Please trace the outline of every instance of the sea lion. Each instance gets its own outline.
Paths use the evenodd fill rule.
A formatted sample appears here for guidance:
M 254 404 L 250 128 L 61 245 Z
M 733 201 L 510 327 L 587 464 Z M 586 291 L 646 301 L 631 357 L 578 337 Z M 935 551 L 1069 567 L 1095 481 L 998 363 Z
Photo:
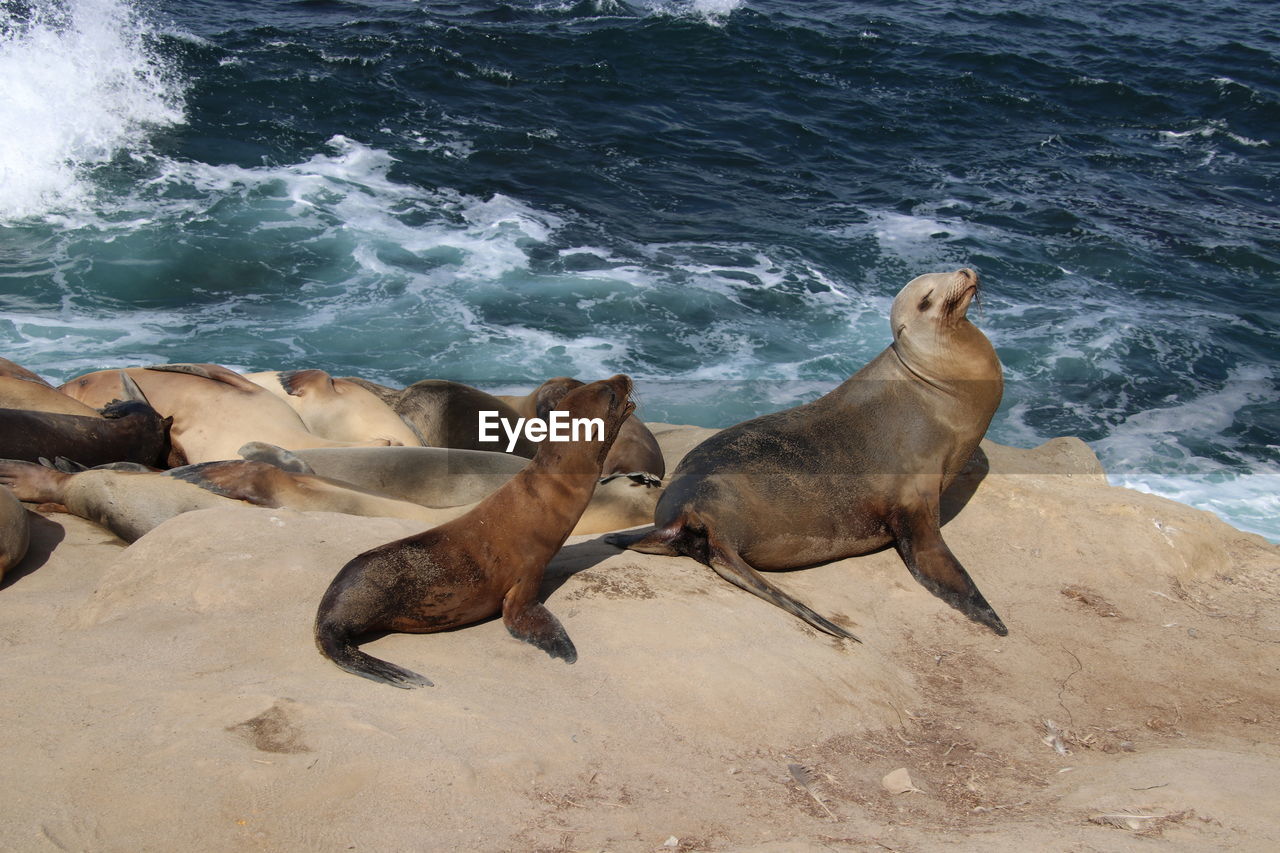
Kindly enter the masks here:
M 425 446 L 502 452 L 532 459 L 539 445 L 521 434 L 510 449 L 508 438 L 499 428 L 497 441 L 480 441 L 480 412 L 491 412 L 514 426 L 521 416 L 498 397 L 462 383 L 435 379 L 422 380 L 400 390 L 352 377 L 345 378 L 378 396 L 420 435 Z
M 365 490 L 425 506 L 439 507 L 469 504 L 486 497 L 522 469 L 529 461 L 521 457 L 497 452 L 435 447 L 317 448 L 283 452 L 281 448 L 254 441 L 240 449 L 240 455 L 303 473 L 310 473 L 351 484 Z
M 24 461 L 0 459 L 0 485 L 9 486 L 24 501 L 64 505 L 68 511 L 105 527 L 127 542 L 134 541 L 160 523 L 183 512 L 226 504 L 227 500 L 269 508 L 285 507 L 300 511 L 329 511 L 369 517 L 389 517 L 420 521 L 426 528 L 456 518 L 476 507 L 479 499 L 456 505 L 426 506 L 370 491 L 353 484 L 320 476 L 281 469 L 270 462 L 243 459 L 202 463 L 160 471 L 137 470 L 111 465 L 84 470 L 59 458 L 56 469 Z M 652 490 L 633 486 L 628 480 L 601 486 L 571 532 L 575 535 L 602 533 L 636 526 L 651 518 L 656 500 Z
M 331 376 L 321 369 L 248 373 L 243 376 L 286 402 L 300 417 L 309 431 L 325 438 L 342 441 L 361 441 L 370 436 L 384 436 L 394 439 L 404 446 L 421 446 L 423 442 L 416 432 L 376 395 L 359 384 Z
M 8 359 L 0 357 L 0 378 L 6 378 L 19 379 L 49 388 L 54 387 L 40 376 L 24 367 Z
M 317 448 L 289 451 L 254 441 L 240 450 L 243 458 L 266 462 L 288 471 L 313 474 L 367 491 L 431 508 L 442 508 L 472 504 L 489 495 L 527 465 L 528 460 L 510 454 L 434 447 L 342 448 Z M 574 530 L 574 535 L 610 532 L 641 525 L 651 520 L 662 489 L 624 478 L 602 480 Z
M 659 486 L 666 471 L 665 461 L 655 436 L 634 413 L 624 423 L 602 469 L 602 479 L 606 481 L 619 477 L 628 477 L 641 485 Z M 557 377 L 548 380 L 525 396 L 494 395 L 500 400 L 511 406 L 521 417 L 545 420 L 549 411 L 554 408 L 568 391 L 585 383 L 571 377 Z
M 29 522 L 26 510 L 11 491 L 5 488 L 0 488 L 0 580 L 8 569 L 20 562 L 25 556 L 28 549 L 30 539 Z
M 420 433 L 427 446 L 505 452 L 532 459 L 540 445 L 521 434 L 510 449 L 505 434 L 496 442 L 480 440 L 480 412 L 485 411 L 496 412 L 498 418 L 514 424 L 519 417 L 511 408 L 491 394 L 461 383 L 444 380 L 422 380 L 406 387 L 391 408 Z
M 34 462 L 43 457 L 63 456 L 89 466 L 120 461 L 135 462 L 153 466 L 165 464 L 170 452 L 169 431 L 172 419 L 162 417 L 147 403 L 135 400 L 113 402 L 91 416 L 0 408 L 0 457 Z
M 465 513 L 469 507 L 431 509 L 368 493 L 314 476 L 291 474 L 266 463 L 243 460 L 202 463 L 161 472 L 141 472 L 99 467 L 71 474 L 33 463 L 0 459 L 0 485 L 7 486 L 23 501 L 63 505 L 67 511 L 103 526 L 128 543 L 136 540 L 159 524 L 183 512 L 226 505 L 230 501 L 252 505 L 308 511 L 332 511 L 356 515 L 407 518 L 433 526 Z
M 47 385 L 12 376 L 0 376 L 0 408 L 33 411 L 94 418 L 100 417 L 98 410 Z M 117 393 L 114 398 L 119 399 L 121 395 Z M 118 379 L 115 387 L 119 388 Z
M 926 589 L 1001 636 L 1008 631 L 940 536 L 939 519 L 940 496 L 974 453 L 1003 395 L 1001 365 L 990 342 L 965 316 L 978 290 L 978 276 L 969 268 L 955 272 L 925 275 L 910 281 L 895 298 L 891 312 L 892 344 L 844 383 L 816 401 L 729 427 L 696 446 L 678 465 L 655 511 L 655 529 L 606 537 L 612 544 L 647 553 L 690 556 L 707 564 L 727 580 L 787 610 L 817 628 L 840 637 L 853 636 L 765 581 L 756 569 L 788 569 L 863 554 L 893 542 L 908 569 Z
M 602 418 L 605 426 L 603 438 L 592 436 L 569 442 L 544 442 L 531 463 L 510 481 L 462 517 L 423 533 L 391 542 L 357 556 L 340 570 L 320 602 L 314 627 L 320 652 L 351 673 L 399 687 L 430 686 L 428 678 L 364 653 L 356 647 L 356 637 L 375 631 L 427 633 L 474 623 L 500 612 L 510 634 L 572 664 L 577 652 L 560 622 L 536 599 L 545 567 L 567 539 L 594 492 L 605 456 L 622 423 L 634 408 L 629 399 L 631 381 L 624 375 L 573 389 L 560 403 L 573 417 Z
M 176 364 L 123 369 L 141 388 L 146 397 L 161 414 L 173 417 L 171 436 L 173 445 L 187 463 L 235 459 L 238 448 L 250 441 L 259 440 L 289 448 L 302 447 L 353 446 L 353 442 L 341 442 L 323 438 L 308 431 L 300 418 L 289 406 L 266 390 L 231 370 L 216 364 Z M 105 404 L 113 393 L 112 384 L 119 385 L 115 370 L 90 373 L 65 383 L 60 390 L 91 406 Z M 371 436 L 355 445 L 373 446 L 390 444 L 392 440 L 386 437 Z

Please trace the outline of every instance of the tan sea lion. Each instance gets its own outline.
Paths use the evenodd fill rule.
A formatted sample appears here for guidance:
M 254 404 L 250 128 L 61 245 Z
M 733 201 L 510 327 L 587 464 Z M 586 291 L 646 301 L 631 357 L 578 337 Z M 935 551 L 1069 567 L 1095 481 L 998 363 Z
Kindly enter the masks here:
M 0 376 L 0 408 L 33 411 L 95 418 L 100 417 L 99 410 L 47 385 L 12 376 Z M 116 391 L 114 399 L 122 399 L 119 390 L 119 378 L 115 381 Z
M 419 521 L 427 528 L 466 514 L 478 504 L 479 498 L 460 505 L 425 506 L 363 489 L 354 484 L 280 468 L 270 462 L 240 459 L 188 465 L 166 471 L 125 470 L 112 466 L 82 470 L 61 471 L 19 460 L 0 460 L 0 485 L 8 486 L 24 501 L 64 505 L 69 512 L 100 524 L 130 543 L 162 522 L 184 512 L 226 504 L 228 500 L 265 507 L 285 507 L 300 511 L 329 511 L 369 517 L 391 517 Z M 652 518 L 656 498 L 652 490 L 634 486 L 627 480 L 601 486 L 571 532 L 575 535 L 602 533 L 636 526 Z M 403 448 L 377 448 L 395 451 Z
M 634 413 L 624 423 L 602 469 L 602 477 L 605 481 L 618 477 L 628 477 L 641 485 L 659 486 L 666 471 L 665 461 L 655 436 Z M 553 409 L 568 391 L 584 384 L 579 380 L 567 377 L 556 377 L 545 382 L 529 394 L 522 396 L 494 395 L 500 400 L 511 406 L 521 417 L 545 419 L 548 412 Z
M 29 522 L 27 511 L 9 489 L 0 487 L 0 580 L 8 569 L 20 562 L 26 555 L 30 539 Z
M 302 447 L 351 446 L 352 442 L 338 442 L 312 434 L 293 410 L 274 395 L 231 370 L 216 364 L 177 364 L 138 368 L 126 368 L 125 372 L 140 386 L 147 399 L 161 414 L 173 417 L 171 436 L 173 445 L 187 463 L 235 459 L 238 448 L 250 441 L 263 441 L 289 448 Z M 75 378 L 59 389 L 90 406 L 103 405 L 111 398 L 113 381 L 118 387 L 117 371 L 99 371 Z M 386 437 L 370 436 L 367 440 L 353 443 L 366 446 L 387 445 L 391 440 Z
M 423 442 L 416 432 L 376 395 L 359 384 L 331 376 L 321 369 L 270 371 L 244 374 L 245 378 L 266 389 L 285 402 L 298 414 L 309 431 L 325 438 L 348 442 L 361 441 L 371 436 L 383 436 L 397 440 L 401 446 L 421 446 Z
M 372 492 L 430 507 L 468 505 L 489 495 L 518 472 L 529 462 L 522 457 L 489 451 L 442 448 L 441 447 L 317 448 L 283 452 L 281 448 L 254 442 L 240 449 L 240 456 L 250 459 L 269 462 L 287 470 L 298 470 L 347 483 Z M 288 469 L 294 460 L 306 469 Z M 651 516 L 635 523 L 645 523 Z
M 0 357 L 0 378 L 7 378 L 18 379 L 34 383 L 49 388 L 54 387 L 40 376 L 24 367 L 8 359 Z
M 537 599 L 545 567 L 567 539 L 594 492 L 603 461 L 624 420 L 635 407 L 630 401 L 631 381 L 620 375 L 573 390 L 560 405 L 574 417 L 604 419 L 604 437 L 565 442 L 544 442 L 531 463 L 504 486 L 460 518 L 417 535 L 394 541 L 359 555 L 340 570 L 320 602 L 315 625 L 316 642 L 322 653 L 349 672 L 400 687 L 428 686 L 432 683 L 421 675 L 361 652 L 355 638 L 373 631 L 427 633 L 470 624 L 500 612 L 511 634 L 571 663 L 576 659 L 576 650 L 561 624 Z
M 355 488 L 430 508 L 442 508 L 469 505 L 483 499 L 525 467 L 529 461 L 511 454 L 432 447 L 344 448 L 318 448 L 290 451 L 256 442 L 241 448 L 242 457 L 267 462 L 288 471 L 314 474 Z M 601 482 L 573 532 L 578 535 L 616 531 L 650 522 L 662 490 L 624 478 Z
M 655 511 L 656 529 L 607 537 L 613 544 L 647 553 L 690 556 L 711 566 L 720 576 L 838 637 L 853 636 L 767 582 L 756 569 L 788 569 L 859 555 L 893 543 L 910 571 L 926 589 L 1001 636 L 1008 631 L 940 536 L 940 496 L 972 456 L 1002 399 L 1001 365 L 988 339 L 965 316 L 978 290 L 978 276 L 971 270 L 924 275 L 909 282 L 896 297 L 891 310 L 892 345 L 849 379 L 817 401 L 731 426 L 691 450 L 677 467 Z
M 108 529 L 128 543 L 136 540 L 159 524 L 183 512 L 225 505 L 230 501 L 269 507 L 285 507 L 301 511 L 332 511 L 357 515 L 408 518 L 431 526 L 463 514 L 468 507 L 431 509 L 368 493 L 315 476 L 291 474 L 266 463 L 243 460 L 203 463 L 160 472 L 142 472 L 103 468 L 68 473 L 32 463 L 0 459 L 0 485 L 7 486 L 23 501 L 63 505 L 69 512 L 92 521 Z

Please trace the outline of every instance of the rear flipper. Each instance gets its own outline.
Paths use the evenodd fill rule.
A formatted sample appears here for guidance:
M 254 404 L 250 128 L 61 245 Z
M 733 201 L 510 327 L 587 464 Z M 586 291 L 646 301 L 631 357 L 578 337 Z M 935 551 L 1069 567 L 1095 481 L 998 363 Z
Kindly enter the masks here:
M 504 601 L 503 620 L 512 636 L 538 647 L 554 658 L 560 658 L 571 664 L 577 660 L 576 649 L 558 619 L 539 602 L 533 601 L 521 607 L 513 604 L 510 596 Z
M 35 503 L 61 503 L 66 484 L 72 475 L 39 464 L 17 460 L 0 460 L 0 485 L 8 487 L 20 501 Z
M 313 475 L 316 473 L 307 462 L 293 452 L 275 445 L 258 441 L 253 441 L 245 444 L 238 449 L 238 454 L 246 460 L 264 462 L 287 472 Z
M 936 507 L 926 507 L 900 512 L 888 521 L 895 538 L 895 547 L 912 575 L 929 591 L 976 622 L 988 627 L 1001 637 L 1007 635 L 1008 629 L 978 589 L 966 571 L 942 539 Z
M 321 653 L 333 661 L 341 668 L 356 675 L 403 689 L 409 689 L 427 686 L 434 686 L 432 681 L 416 673 L 362 652 L 335 625 L 316 623 L 316 641 Z
M 680 524 L 662 528 L 650 527 L 637 530 L 614 532 L 603 537 L 605 542 L 618 548 L 640 552 L 665 556 L 682 556 L 683 554 L 674 548 L 674 541 L 681 528 Z
M 707 562 L 721 577 L 796 616 L 817 629 L 834 636 L 861 642 L 859 638 L 814 611 L 770 584 L 731 547 L 720 542 L 708 531 L 707 536 Z

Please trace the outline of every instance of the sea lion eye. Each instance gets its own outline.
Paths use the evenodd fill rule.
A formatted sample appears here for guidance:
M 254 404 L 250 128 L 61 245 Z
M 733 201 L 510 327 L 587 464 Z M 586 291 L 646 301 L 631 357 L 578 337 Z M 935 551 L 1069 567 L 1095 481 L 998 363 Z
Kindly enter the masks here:
M 930 294 L 926 294 L 922 299 L 918 305 L 918 310 L 922 312 L 927 311 L 932 305 L 930 297 L 932 293 L 931 290 Z

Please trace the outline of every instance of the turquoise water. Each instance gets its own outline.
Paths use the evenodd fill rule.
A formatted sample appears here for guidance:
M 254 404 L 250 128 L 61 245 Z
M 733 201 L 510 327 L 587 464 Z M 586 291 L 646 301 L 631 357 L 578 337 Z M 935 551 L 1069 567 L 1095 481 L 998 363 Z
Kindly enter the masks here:
M 9 0 L 0 12 L 0 353 L 57 381 L 104 366 L 207 360 L 247 369 L 314 367 L 398 384 L 435 376 L 507 391 L 565 373 L 588 379 L 626 371 L 639 381 L 644 417 L 719 426 L 817 396 L 888 344 L 887 305 L 904 282 L 923 272 L 974 266 L 986 289 L 972 316 L 994 342 L 1006 367 L 1007 395 L 990 435 L 1026 447 L 1061 433 L 1081 436 L 1100 454 L 1114 482 L 1175 497 L 1280 540 L 1280 225 L 1280 25 L 1272 4 L 905 2 L 305 2 Z

